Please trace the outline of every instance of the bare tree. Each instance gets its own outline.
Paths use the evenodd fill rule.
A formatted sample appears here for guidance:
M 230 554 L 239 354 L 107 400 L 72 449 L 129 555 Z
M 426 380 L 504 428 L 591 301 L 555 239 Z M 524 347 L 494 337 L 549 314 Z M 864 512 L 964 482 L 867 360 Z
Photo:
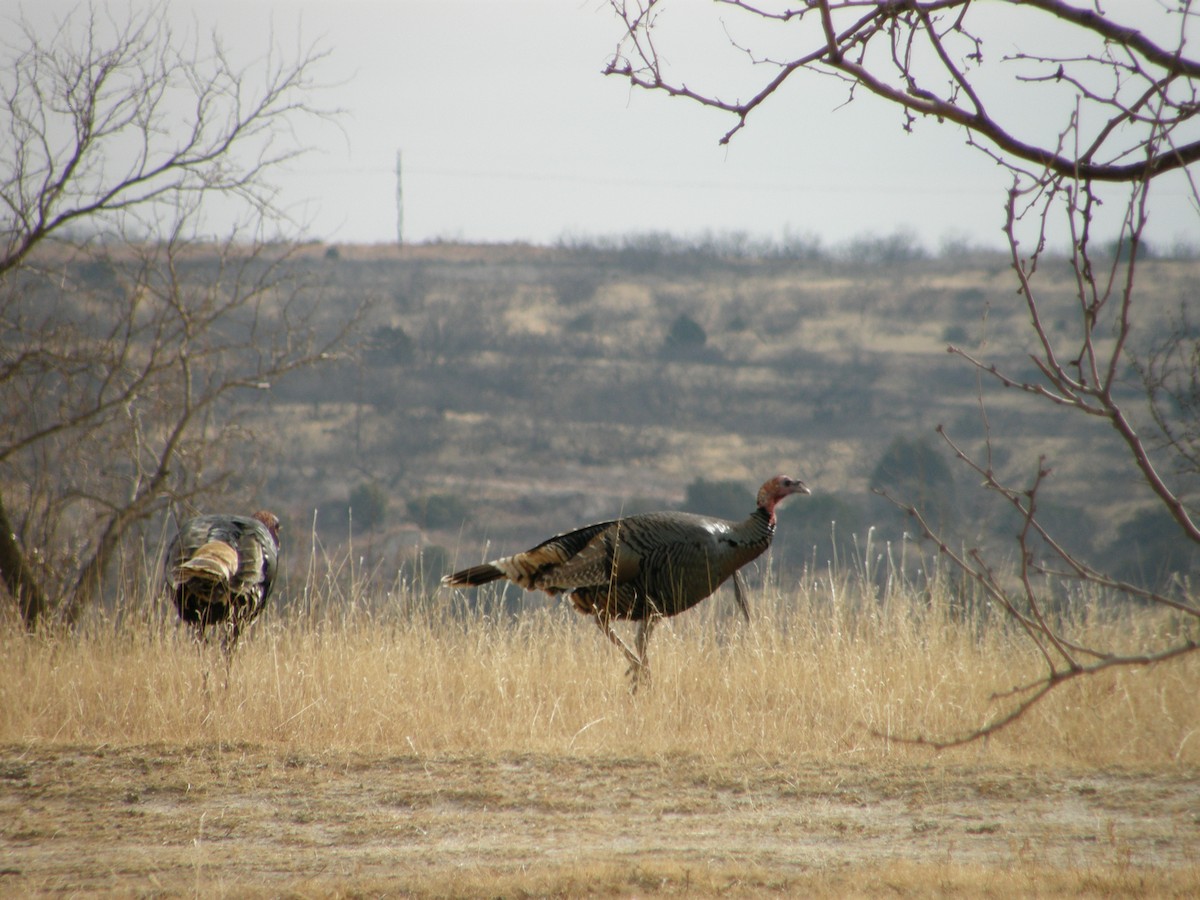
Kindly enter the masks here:
M 23 19 L 6 24 L 0 68 L 0 275 L 0 577 L 27 628 L 54 616 L 70 622 L 94 599 L 140 527 L 173 503 L 188 508 L 226 492 L 253 502 L 257 453 L 264 448 L 255 399 L 290 371 L 324 362 L 337 352 L 356 323 L 357 312 L 330 315 L 291 261 L 299 245 L 285 237 L 296 228 L 278 207 L 269 176 L 299 151 L 293 130 L 302 119 L 328 120 L 333 113 L 313 105 L 320 52 L 307 48 L 288 58 L 272 48 L 265 59 L 238 68 L 214 35 L 206 41 L 172 30 L 164 4 L 119 20 L 99 6 L 81 7 L 44 35 Z M 215 204 L 227 225 L 220 241 L 206 235 Z
M 1104 4 L 1058 0 L 837 2 L 804 0 L 793 5 L 717 0 L 721 24 L 747 69 L 738 76 L 747 99 L 726 99 L 720 85 L 704 86 L 704 72 L 674 70 L 668 65 L 697 10 L 684 13 L 668 0 L 611 1 L 626 30 L 607 71 L 645 89 L 682 97 L 729 113 L 735 122 L 720 140 L 729 141 L 786 82 L 819 74 L 844 82 L 849 101 L 865 90 L 899 108 L 906 131 L 924 120 L 963 128 L 967 142 L 1012 173 L 1003 219 L 1017 288 L 1029 318 L 1036 375 L 1008 372 L 959 348 L 949 347 L 990 382 L 1022 392 L 1032 401 L 1110 425 L 1133 472 L 1189 540 L 1200 544 L 1200 528 L 1188 502 L 1200 431 L 1200 344 L 1182 312 L 1177 327 L 1158 345 L 1135 352 L 1134 331 L 1149 312 L 1136 286 L 1153 199 L 1161 189 L 1186 192 L 1198 212 L 1200 201 L 1192 169 L 1200 156 L 1199 61 L 1188 54 L 1199 24 L 1190 1 L 1126 4 L 1123 17 Z M 897 500 L 960 571 L 1016 623 L 1040 651 L 1042 674 L 1002 695 L 996 717 L 957 736 L 919 739 L 942 747 L 973 740 L 1002 729 L 1067 681 L 1117 667 L 1152 664 L 1196 652 L 1200 607 L 1184 590 L 1152 589 L 1122 581 L 1065 549 L 1043 523 L 1038 497 L 1052 470 L 1041 458 L 1025 481 L 1002 478 L 992 463 L 993 440 L 981 394 L 984 438 L 977 453 L 939 427 L 938 431 L 991 492 L 1016 511 L 1021 523 L 1015 576 L 977 547 L 960 551 L 913 507 Z M 1135 650 L 1086 645 L 1053 610 L 1055 585 L 1065 580 L 1095 586 L 1174 616 L 1174 625 Z M 1066 236 L 1076 292 L 1069 328 L 1048 328 L 1051 312 L 1038 278 L 1053 228 Z M 1104 201 L 1124 210 L 1116 253 L 1092 237 Z M 1031 108 L 1060 118 L 1040 132 Z M 1128 387 L 1131 366 L 1142 374 L 1141 390 Z

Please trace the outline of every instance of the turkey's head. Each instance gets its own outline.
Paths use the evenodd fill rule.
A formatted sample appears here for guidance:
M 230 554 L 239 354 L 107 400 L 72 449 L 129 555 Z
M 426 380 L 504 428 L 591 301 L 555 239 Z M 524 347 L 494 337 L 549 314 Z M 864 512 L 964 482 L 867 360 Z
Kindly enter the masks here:
M 765 482 L 760 489 L 757 496 L 757 506 L 768 512 L 773 520 L 775 505 L 786 497 L 795 494 L 811 494 L 810 490 L 802 481 L 783 475 L 778 475 Z
M 277 516 L 270 512 L 265 510 L 261 510 L 254 513 L 252 517 L 260 522 L 266 527 L 277 547 L 280 547 L 280 539 L 281 523 Z

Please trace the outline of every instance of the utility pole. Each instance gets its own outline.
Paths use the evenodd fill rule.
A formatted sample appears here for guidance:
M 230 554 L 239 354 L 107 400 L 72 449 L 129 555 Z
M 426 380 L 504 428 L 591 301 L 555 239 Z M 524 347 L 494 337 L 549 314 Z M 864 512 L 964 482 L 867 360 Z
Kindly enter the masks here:
M 403 196 L 402 173 L 402 152 L 398 149 L 396 155 L 396 195 L 397 217 L 397 244 L 403 244 Z

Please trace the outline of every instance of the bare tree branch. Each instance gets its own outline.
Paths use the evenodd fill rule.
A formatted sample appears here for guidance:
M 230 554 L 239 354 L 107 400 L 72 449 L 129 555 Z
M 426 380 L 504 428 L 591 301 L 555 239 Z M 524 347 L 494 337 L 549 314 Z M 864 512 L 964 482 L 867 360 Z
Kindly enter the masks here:
M 795 42 L 808 42 L 808 49 L 773 64 L 775 71 L 747 100 L 724 100 L 716 93 L 693 88 L 669 72 L 651 37 L 665 0 L 645 0 L 639 3 L 612 0 L 612 7 L 625 26 L 625 37 L 605 69 L 639 87 L 683 97 L 736 116 L 737 124 L 720 139 L 725 144 L 746 124 L 748 116 L 776 93 L 784 83 L 803 71 L 835 75 L 862 87 L 914 115 L 960 125 L 1004 157 L 1025 161 L 1060 177 L 1101 182 L 1142 181 L 1200 160 L 1200 140 L 1172 143 L 1130 162 L 1123 161 L 1144 143 L 1124 141 L 1121 127 L 1139 123 L 1132 113 L 1139 103 L 1124 104 L 1125 85 L 1112 84 L 1108 92 L 1091 95 L 1108 116 L 1086 153 L 1068 154 L 1055 144 L 1021 140 L 1019 123 L 1003 117 L 976 87 L 970 72 L 991 64 L 982 49 L 989 44 L 981 35 L 988 25 L 969 0 L 894 0 L 874 3 L 819 0 L 783 13 L 751 3 L 725 1 L 723 5 L 750 19 L 786 22 Z M 1184 56 L 1182 40 L 1177 48 L 1160 46 L 1136 28 L 1058 0 L 1031 3 L 1003 0 L 1016 14 L 1027 18 L 1030 30 L 1037 29 L 1036 13 L 1065 22 L 1092 38 L 1094 49 L 1081 56 L 1004 58 L 999 63 L 1038 62 L 1045 73 L 1039 79 L 1078 84 L 1092 79 L 1074 73 L 1110 66 L 1103 55 L 1107 46 L 1121 47 L 1133 59 L 1128 75 L 1146 85 L 1138 92 L 1143 101 L 1158 96 L 1166 107 L 1153 120 L 1178 126 L 1197 115 L 1196 97 L 1189 84 L 1200 71 L 1200 61 Z M 923 37 L 926 50 L 898 55 L 892 52 L 892 40 L 899 34 Z M 1190 86 L 1177 97 L 1170 89 L 1181 81 Z M 884 53 L 871 52 L 881 40 L 889 46 Z M 1190 2 L 1180 12 L 1181 20 L 1190 15 Z M 804 27 L 815 16 L 814 27 Z

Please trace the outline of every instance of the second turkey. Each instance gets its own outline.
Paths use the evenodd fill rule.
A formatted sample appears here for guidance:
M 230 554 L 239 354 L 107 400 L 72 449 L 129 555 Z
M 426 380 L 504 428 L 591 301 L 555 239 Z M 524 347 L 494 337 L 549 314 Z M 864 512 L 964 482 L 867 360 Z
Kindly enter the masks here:
M 748 622 L 749 612 L 738 570 L 768 550 L 776 528 L 775 506 L 789 495 L 812 493 L 801 480 L 780 474 L 764 482 L 758 492 L 754 511 L 740 522 L 678 511 L 649 512 L 601 522 L 551 537 L 531 549 L 444 576 L 442 583 L 454 587 L 472 587 L 506 579 L 529 591 L 540 590 L 551 596 L 566 593 L 577 611 L 593 617 L 599 629 L 626 655 L 633 691 L 649 677 L 647 643 L 657 620 L 681 613 L 713 594 L 724 582 L 732 578 L 736 603 Z M 635 646 L 631 648 L 612 628 L 613 619 L 638 622 Z

